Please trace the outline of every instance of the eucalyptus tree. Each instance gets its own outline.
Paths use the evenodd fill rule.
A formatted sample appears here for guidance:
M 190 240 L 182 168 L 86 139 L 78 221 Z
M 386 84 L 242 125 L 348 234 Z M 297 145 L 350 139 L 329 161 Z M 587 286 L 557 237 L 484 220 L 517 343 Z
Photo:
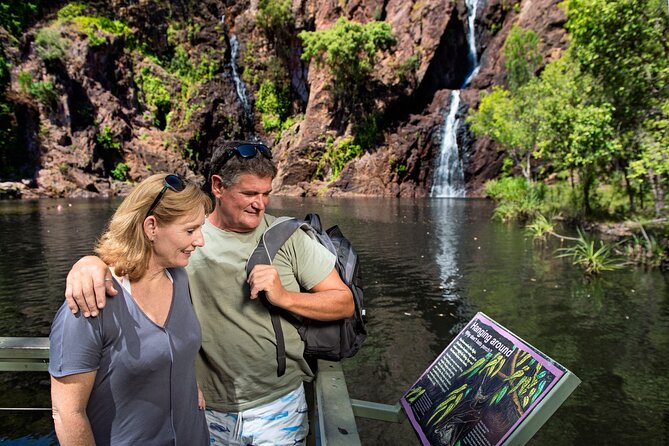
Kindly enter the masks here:
M 645 173 L 647 181 L 651 184 L 656 203 L 656 210 L 662 208 L 667 180 L 666 171 L 657 168 L 667 159 L 666 151 L 658 158 L 655 148 L 667 148 L 662 145 L 665 115 L 663 110 L 669 97 L 669 5 L 663 0 L 567 0 L 567 20 L 566 27 L 572 38 L 571 46 L 583 72 L 592 75 L 600 87 L 601 101 L 611 103 L 613 125 L 624 149 L 618 156 L 619 165 L 624 170 L 631 209 L 635 210 L 634 192 L 629 176 L 640 178 Z
M 533 89 L 526 86 L 535 78 L 535 72 L 541 61 L 541 56 L 538 50 L 539 37 L 532 31 L 514 25 L 504 45 L 505 66 L 507 71 L 508 90 L 502 87 L 494 87 L 490 93 L 484 93 L 478 110 L 470 114 L 467 119 L 475 135 L 485 135 L 496 141 L 507 154 L 514 164 L 520 167 L 522 174 L 528 181 L 532 182 L 532 159 L 535 154 L 538 130 L 540 123 L 536 107 L 537 98 Z
M 574 62 L 568 50 L 562 58 L 547 65 L 538 80 L 534 80 L 523 89 L 533 90 L 532 96 L 536 99 L 537 109 L 536 113 L 540 122 L 537 138 L 537 156 L 548 159 L 555 170 L 568 170 L 572 179 L 574 172 L 578 177 L 578 184 L 582 194 L 585 215 L 591 213 L 592 190 L 598 178 L 608 175 L 613 158 L 620 152 L 620 145 L 615 137 L 612 114 L 613 110 L 609 103 L 593 101 L 593 93 L 597 88 L 590 76 L 581 72 L 578 64 Z

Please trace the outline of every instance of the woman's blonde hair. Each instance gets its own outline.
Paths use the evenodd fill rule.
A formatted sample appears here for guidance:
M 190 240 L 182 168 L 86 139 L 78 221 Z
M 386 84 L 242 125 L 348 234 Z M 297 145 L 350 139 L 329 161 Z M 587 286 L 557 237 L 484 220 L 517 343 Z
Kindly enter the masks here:
M 125 198 L 112 217 L 108 224 L 107 228 L 100 238 L 95 248 L 95 253 L 107 264 L 114 267 L 115 274 L 119 276 L 128 275 L 131 281 L 139 280 L 146 273 L 152 250 L 151 243 L 144 231 L 143 224 L 152 203 L 165 185 L 164 179 L 168 174 L 156 174 L 147 178 L 137 185 L 133 191 Z M 212 203 L 208 195 L 195 185 L 186 183 L 185 189 L 178 192 L 170 188 L 167 189 L 152 213 L 159 225 L 168 224 L 199 209 L 204 209 L 206 215 L 212 211 Z

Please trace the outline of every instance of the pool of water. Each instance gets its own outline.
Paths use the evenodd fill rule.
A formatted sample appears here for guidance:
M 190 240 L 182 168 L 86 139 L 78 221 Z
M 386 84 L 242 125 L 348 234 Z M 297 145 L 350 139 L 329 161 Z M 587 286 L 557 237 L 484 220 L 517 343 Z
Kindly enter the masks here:
M 492 204 L 485 200 L 445 199 L 403 200 L 373 198 L 328 199 L 272 197 L 270 214 L 302 216 L 309 212 L 319 212 L 325 225 L 338 224 L 360 253 L 363 268 L 369 337 L 359 354 L 343 363 L 351 397 L 394 405 L 476 311 L 483 312 L 572 371 L 583 382 L 531 440 L 530 445 L 669 445 L 669 378 L 663 358 L 669 357 L 669 275 L 630 267 L 589 282 L 566 259 L 555 259 L 556 242 L 539 244 L 530 240 L 518 226 L 491 221 Z M 0 263 L 0 336 L 47 336 L 51 319 L 62 300 L 66 272 L 77 258 L 88 253 L 119 200 L 44 200 L 33 202 L 0 202 L 0 246 L 4 247 Z M 20 445 L 55 444 L 48 412 L 2 411 L 0 417 L 0 443 Z M 48 376 L 40 373 L 13 374 L 0 372 L 0 407 L 49 407 Z M 396 424 L 358 419 L 361 438 L 365 445 L 396 445 L 419 444 L 409 423 Z

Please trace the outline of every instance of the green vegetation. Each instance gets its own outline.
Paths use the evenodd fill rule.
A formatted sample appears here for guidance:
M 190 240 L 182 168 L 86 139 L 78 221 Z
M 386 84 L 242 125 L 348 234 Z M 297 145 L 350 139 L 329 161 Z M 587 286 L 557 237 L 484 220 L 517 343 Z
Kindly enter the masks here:
M 520 86 L 527 83 L 533 76 L 542 60 L 542 57 L 539 51 L 539 38 L 537 34 L 530 30 L 525 30 L 518 25 L 514 24 L 505 42 L 503 50 L 505 57 L 505 68 L 507 73 L 509 88 L 513 91 L 517 90 Z
M 313 32 L 303 31 L 298 34 L 303 43 L 304 48 L 302 56 L 303 60 L 314 60 L 319 67 L 324 65 L 330 70 L 333 80 L 333 91 L 335 99 L 347 110 L 352 110 L 354 106 L 364 95 L 364 91 L 370 81 L 372 73 L 375 67 L 376 55 L 379 51 L 386 50 L 396 44 L 396 40 L 388 23 L 375 21 L 363 25 L 359 23 L 348 21 L 345 17 L 340 17 L 332 28 Z
M 111 128 L 105 126 L 99 132 L 96 138 L 98 145 L 98 147 L 105 151 L 121 152 L 122 144 L 116 140 L 116 136 L 113 132 Z
M 89 13 L 86 5 L 79 3 L 70 3 L 59 10 L 57 16 L 59 21 L 71 21 L 76 24 L 80 30 L 87 33 L 89 38 L 100 39 L 100 37 L 95 35 L 96 29 L 115 35 L 130 35 L 131 31 L 129 27 L 120 21 L 101 16 L 99 16 Z
M 43 2 L 40 0 L 23 0 L 19 1 L 6 1 L 0 2 L 0 27 L 4 28 L 17 38 L 22 33 L 27 26 L 30 19 L 33 18 L 40 8 Z
M 317 166 L 316 177 L 322 178 L 331 182 L 336 180 L 346 164 L 351 160 L 361 155 L 363 151 L 359 144 L 355 144 L 353 137 L 348 137 L 341 140 L 335 146 L 333 138 L 328 138 L 326 145 L 326 150 L 320 158 Z
M 128 178 L 129 168 L 125 163 L 121 162 L 116 164 L 115 168 L 111 170 L 111 176 L 115 179 L 121 181 L 127 181 Z
M 263 127 L 266 131 L 283 130 L 283 126 L 290 114 L 290 106 L 289 91 L 287 86 L 279 87 L 271 80 L 264 80 L 258 91 L 255 105 L 257 109 L 261 114 L 261 120 Z
M 152 74 L 150 69 L 146 67 L 141 70 L 136 82 L 140 90 L 142 102 L 149 110 L 152 116 L 153 120 L 155 126 L 161 129 L 165 129 L 167 125 L 167 118 L 172 106 L 170 93 L 160 78 Z
M 572 44 L 559 60 L 546 65 L 538 77 L 534 73 L 540 61 L 537 51 L 538 41 L 533 32 L 514 27 L 504 46 L 509 82 L 508 89 L 497 87 L 483 97 L 479 109 L 467 118 L 475 134 L 489 136 L 497 142 L 529 184 L 547 179 L 548 175 L 568 179 L 571 187 L 569 206 L 579 205 L 582 218 L 620 217 L 636 212 L 663 215 L 669 178 L 669 148 L 667 132 L 669 125 L 669 12 L 667 5 L 657 0 L 569 0 L 565 2 L 568 19 L 567 28 L 572 36 Z M 606 209 L 598 195 L 604 191 L 614 197 L 622 190 L 628 197 L 628 204 L 618 203 L 615 210 Z M 653 209 L 638 208 L 644 203 L 653 202 Z
M 611 257 L 611 247 L 605 244 L 600 240 L 596 247 L 595 241 L 588 237 L 581 228 L 578 228 L 578 238 L 574 246 L 557 249 L 561 254 L 557 257 L 570 257 L 573 264 L 582 268 L 587 276 L 593 276 L 598 275 L 604 271 L 613 271 L 623 267 L 624 263 L 616 260 Z
M 60 61 L 64 61 L 66 52 L 66 40 L 61 36 L 61 32 L 57 29 L 48 27 L 40 29 L 36 34 L 35 41 L 35 50 L 38 56 L 46 63 Z
M 21 72 L 18 78 L 20 87 L 23 92 L 29 94 L 43 104 L 49 107 L 54 107 L 58 98 L 58 94 L 55 87 L 54 83 L 50 81 L 45 81 L 33 82 L 30 73 L 25 72 Z
M 494 212 L 493 216 L 502 221 L 514 221 L 512 220 L 525 221 L 532 220 L 540 214 L 542 209 L 541 206 L 546 193 L 546 188 L 543 184 L 528 182 L 522 177 L 508 177 L 490 181 L 486 183 L 485 188 L 486 194 L 490 197 L 496 200 L 498 204 Z
M 257 24 L 262 28 L 269 40 L 276 45 L 280 41 L 285 41 L 290 35 L 294 27 L 294 18 L 291 11 L 292 0 L 260 0 L 258 6 Z

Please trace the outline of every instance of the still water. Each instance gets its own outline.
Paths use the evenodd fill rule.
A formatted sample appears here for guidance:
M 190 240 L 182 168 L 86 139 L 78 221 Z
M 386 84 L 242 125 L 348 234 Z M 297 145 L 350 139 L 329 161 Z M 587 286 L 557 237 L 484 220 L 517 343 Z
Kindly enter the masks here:
M 530 445 L 669 445 L 669 376 L 665 359 L 669 357 L 669 275 L 632 268 L 608 274 L 589 284 L 566 260 L 553 258 L 557 244 L 538 244 L 525 236 L 519 227 L 490 221 L 492 203 L 482 200 L 434 199 L 411 201 L 375 198 L 326 200 L 273 197 L 270 214 L 302 216 L 311 211 L 319 212 L 325 225 L 337 223 L 356 246 L 362 259 L 369 338 L 357 356 L 344 362 L 350 397 L 394 405 L 461 328 L 478 310 L 483 312 L 575 373 L 583 382 L 531 441 Z M 72 262 L 89 251 L 119 200 L 64 201 L 43 200 L 28 202 L 0 202 L 0 336 L 47 336 L 51 319 L 62 300 L 65 274 Z M 11 445 L 55 445 L 49 412 L 0 411 L 0 443 Z M 0 372 L 0 407 L 49 407 L 48 376 L 38 373 L 12 374 Z M 395 424 L 357 419 L 364 445 L 410 445 L 419 443 L 409 423 Z

